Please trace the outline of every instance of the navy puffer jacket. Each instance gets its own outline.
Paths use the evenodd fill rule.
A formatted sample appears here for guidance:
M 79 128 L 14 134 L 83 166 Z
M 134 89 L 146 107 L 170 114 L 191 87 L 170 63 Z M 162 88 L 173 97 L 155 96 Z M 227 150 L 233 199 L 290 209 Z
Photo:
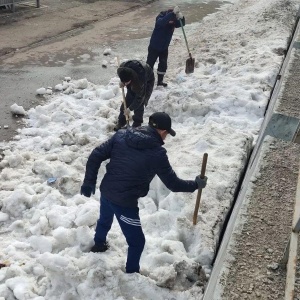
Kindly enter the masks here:
M 198 187 L 196 182 L 192 180 L 183 180 L 177 177 L 170 164 L 167 155 L 167 151 L 162 146 L 164 143 L 157 131 L 151 127 L 147 126 L 132 129 L 120 130 L 110 139 L 93 150 L 87 161 L 84 183 L 93 185 L 96 184 L 98 171 L 102 162 L 110 158 L 110 162 L 106 166 L 107 171 L 100 185 L 100 190 L 103 196 L 118 205 L 128 207 L 136 207 L 138 202 L 138 198 L 146 196 L 149 190 L 149 185 L 155 175 L 158 175 L 167 188 L 174 192 L 194 192 Z
M 175 28 L 179 28 L 181 26 L 179 20 L 177 20 L 176 16 L 171 9 L 167 11 L 162 11 L 156 18 L 155 28 L 154 29 L 151 37 L 149 46 L 154 49 L 160 52 L 165 50 L 168 48 L 172 38 L 173 34 Z M 185 26 L 185 19 L 184 16 L 182 20 L 182 25 Z M 169 22 L 171 21 L 172 23 Z

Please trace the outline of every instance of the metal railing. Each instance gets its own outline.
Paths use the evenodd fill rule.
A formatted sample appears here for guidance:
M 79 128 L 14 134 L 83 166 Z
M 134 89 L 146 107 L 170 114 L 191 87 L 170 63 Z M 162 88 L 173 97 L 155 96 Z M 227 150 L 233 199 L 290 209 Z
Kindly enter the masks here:
M 22 2 L 28 2 L 28 0 L 0 0 L 0 6 L 7 6 L 13 11 L 11 12 L 15 12 L 15 4 Z M 36 7 L 39 8 L 40 6 L 40 0 L 35 0 L 36 4 Z

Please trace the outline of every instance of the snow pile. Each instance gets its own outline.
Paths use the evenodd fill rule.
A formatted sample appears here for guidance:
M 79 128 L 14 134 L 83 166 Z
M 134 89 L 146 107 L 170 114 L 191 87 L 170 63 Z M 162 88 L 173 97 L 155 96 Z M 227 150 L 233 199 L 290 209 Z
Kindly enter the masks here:
M 170 56 L 171 67 L 167 74 L 174 78 L 167 89 L 155 88 L 145 112 L 145 124 L 153 111 L 165 111 L 171 115 L 177 135 L 166 140 L 166 146 L 170 161 L 179 177 L 192 180 L 200 171 L 202 157 L 205 152 L 209 154 L 207 167 L 208 185 L 202 193 L 201 208 L 197 226 L 192 226 L 192 217 L 197 194 L 171 193 L 157 177 L 152 181 L 148 195 L 139 201 L 141 220 L 146 239 L 146 245 L 141 260 L 142 274 L 124 274 L 127 246 L 118 224 L 114 222 L 108 237 L 111 247 L 109 251 L 99 254 L 89 253 L 99 210 L 99 190 L 89 199 L 79 194 L 87 158 L 93 149 L 113 134 L 112 129 L 117 119 L 122 98 L 118 85 L 119 80 L 114 76 L 107 85 L 96 85 L 84 79 L 74 80 L 70 78 L 55 86 L 56 93 L 51 95 L 47 103 L 28 110 L 28 127 L 20 130 L 17 141 L 2 145 L 4 157 L 0 163 L 0 201 L 1 243 L 0 260 L 9 266 L 0 270 L 0 295 L 9 300 L 14 299 L 132 299 L 133 295 L 137 299 L 199 299 L 204 284 L 210 273 L 215 245 L 223 218 L 229 207 L 248 152 L 260 128 L 270 92 L 283 57 L 278 55 L 278 49 L 286 47 L 286 39 L 289 33 L 288 22 L 291 10 L 297 10 L 283 1 L 240 1 L 233 5 L 224 6 L 223 10 L 206 18 L 201 24 L 191 25 L 189 32 L 193 33 L 192 47 L 199 61 L 193 74 L 185 75 L 183 63 L 186 54 L 183 47 L 176 47 L 176 60 Z M 105 162 L 99 170 L 98 187 L 105 171 Z M 58 180 L 48 181 L 49 177 Z

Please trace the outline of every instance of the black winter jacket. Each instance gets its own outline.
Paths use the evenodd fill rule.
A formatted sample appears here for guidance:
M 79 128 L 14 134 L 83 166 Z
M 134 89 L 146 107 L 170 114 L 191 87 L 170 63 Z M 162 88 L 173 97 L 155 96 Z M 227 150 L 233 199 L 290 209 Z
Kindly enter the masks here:
M 128 108 L 132 111 L 136 109 L 141 105 L 147 106 L 148 102 L 153 90 L 154 80 L 155 80 L 153 71 L 151 67 L 146 63 L 141 62 L 137 60 L 128 60 L 130 61 L 123 62 L 120 66 L 120 68 L 124 67 L 129 68 L 133 71 L 134 77 L 131 82 L 127 87 L 127 89 L 131 89 L 132 93 L 129 94 L 134 96 L 132 103 Z
M 167 155 L 167 151 L 162 146 L 164 143 L 157 131 L 151 127 L 147 126 L 145 127 L 134 128 L 120 130 L 107 141 L 93 150 L 87 161 L 84 183 L 94 185 L 96 184 L 98 171 L 102 162 L 110 158 L 110 162 L 106 166 L 107 171 L 100 185 L 100 190 L 103 196 L 115 204 L 127 207 L 136 207 L 138 203 L 138 198 L 146 196 L 149 190 L 150 183 L 156 174 L 160 178 L 167 188 L 174 192 L 193 192 L 198 189 L 197 183 L 192 180 L 183 180 L 177 177 L 169 162 Z
M 181 27 L 180 22 L 176 17 L 172 10 L 168 10 L 170 11 L 162 11 L 156 18 L 155 28 L 154 29 L 151 37 L 149 46 L 154 49 L 160 52 L 164 51 L 168 48 L 172 38 L 173 34 L 175 28 L 177 28 Z M 181 21 L 183 26 L 185 26 L 185 18 L 183 17 Z M 168 22 L 173 21 L 172 25 Z

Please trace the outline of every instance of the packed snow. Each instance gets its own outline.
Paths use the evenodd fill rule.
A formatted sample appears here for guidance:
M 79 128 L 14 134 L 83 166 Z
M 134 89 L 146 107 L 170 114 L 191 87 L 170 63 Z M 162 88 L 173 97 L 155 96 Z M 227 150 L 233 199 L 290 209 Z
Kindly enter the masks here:
M 26 115 L 26 113 L 25 109 L 21 106 L 20 106 L 15 103 L 12 105 L 11 105 L 10 109 L 12 114 L 19 115 Z
M 170 45 L 170 66 L 168 70 L 169 82 L 168 88 L 155 88 L 145 112 L 144 125 L 154 111 L 166 111 L 172 118 L 177 137 L 168 137 L 165 144 L 171 164 L 179 177 L 192 180 L 200 172 L 203 153 L 208 153 L 207 175 L 209 185 L 203 190 L 197 226 L 192 225 L 196 194 L 170 192 L 156 176 L 152 182 L 148 195 L 139 200 L 141 221 L 146 238 L 146 245 L 141 260 L 141 274 L 125 274 L 124 269 L 127 252 L 127 244 L 116 220 L 108 236 L 111 247 L 106 253 L 89 253 L 99 212 L 99 189 L 90 199 L 79 194 L 84 175 L 87 158 L 93 149 L 114 134 L 112 129 L 117 119 L 122 98 L 117 76 L 99 86 L 85 79 L 66 78 L 52 89 L 40 88 L 35 92 L 45 98 L 46 103 L 27 110 L 26 128 L 20 129 L 15 140 L 1 145 L 2 153 L 0 181 L 0 225 L 0 263 L 6 266 L 0 269 L 0 297 L 10 300 L 103 299 L 107 300 L 140 299 L 175 300 L 200 299 L 211 270 L 215 246 L 219 236 L 221 224 L 230 205 L 248 154 L 256 139 L 261 125 L 270 93 L 283 59 L 282 52 L 287 46 L 287 41 L 297 8 L 296 0 L 237 0 L 226 4 L 216 13 L 208 16 L 200 22 L 186 26 L 186 31 L 196 63 L 195 73 L 188 75 L 184 72 L 186 53 L 181 31 L 176 31 L 172 41 L 179 46 Z M 99 170 L 98 187 L 105 171 L 105 162 Z M 133 57 L 122 57 L 122 59 L 133 59 L 141 53 L 135 53 Z M 176 52 L 177 62 L 172 61 L 172 54 Z M 113 59 L 114 64 L 117 70 L 117 60 Z

